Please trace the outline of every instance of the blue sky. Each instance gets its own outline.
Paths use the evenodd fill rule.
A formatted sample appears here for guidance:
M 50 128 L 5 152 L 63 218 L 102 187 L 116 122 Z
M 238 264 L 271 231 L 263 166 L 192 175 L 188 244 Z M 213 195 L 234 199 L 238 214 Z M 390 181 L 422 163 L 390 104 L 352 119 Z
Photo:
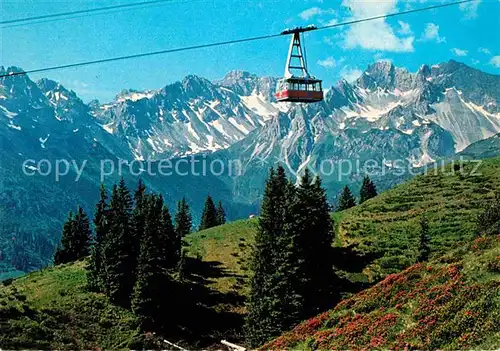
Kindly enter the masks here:
M 268 0 L 264 1 L 234 0 L 174 0 L 170 3 L 145 8 L 8 28 L 0 28 L 0 65 L 9 66 L 16 65 L 26 70 L 49 66 L 247 37 L 276 33 L 287 27 L 312 23 L 318 25 L 338 22 L 438 4 L 446 1 L 408 0 L 361 1 L 357 0 Z M 328 87 L 343 77 L 351 79 L 376 60 L 387 59 L 414 72 L 423 63 L 433 64 L 454 59 L 490 73 L 500 74 L 500 0 L 482 0 L 466 5 L 446 8 L 346 27 L 309 33 L 305 38 L 310 72 L 323 79 Z M 46 77 L 59 81 L 68 88 L 73 89 L 85 102 L 97 97 L 102 102 L 111 100 L 123 88 L 146 89 L 158 89 L 191 73 L 216 80 L 232 69 L 242 69 L 261 75 L 282 76 L 288 47 L 288 38 L 281 38 L 157 56 L 43 73 L 31 76 L 32 80 Z M 18 18 L 113 5 L 118 1 L 96 1 L 0 0 L 0 21 Z M 126 0 L 119 3 L 138 2 Z

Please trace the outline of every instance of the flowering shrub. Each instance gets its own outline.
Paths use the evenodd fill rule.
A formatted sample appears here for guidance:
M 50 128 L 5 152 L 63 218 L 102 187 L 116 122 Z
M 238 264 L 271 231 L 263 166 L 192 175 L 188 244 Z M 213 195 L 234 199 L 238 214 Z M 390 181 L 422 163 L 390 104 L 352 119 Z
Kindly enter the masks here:
M 498 278 L 481 281 L 476 278 L 483 271 L 497 269 L 499 256 L 491 253 L 500 248 L 498 237 L 476 239 L 467 250 L 447 256 L 447 263 L 437 260 L 435 265 L 425 264 L 415 264 L 399 274 L 391 274 L 378 284 L 341 302 L 331 311 L 303 323 L 290 332 L 264 346 L 263 349 L 291 349 L 300 342 L 313 341 L 309 344 L 311 348 L 335 350 L 344 349 L 388 349 L 399 350 L 422 349 L 469 349 L 481 344 L 485 339 L 492 338 L 498 330 L 498 296 L 500 289 L 500 282 Z M 473 260 L 486 263 L 475 265 L 467 271 L 463 266 Z

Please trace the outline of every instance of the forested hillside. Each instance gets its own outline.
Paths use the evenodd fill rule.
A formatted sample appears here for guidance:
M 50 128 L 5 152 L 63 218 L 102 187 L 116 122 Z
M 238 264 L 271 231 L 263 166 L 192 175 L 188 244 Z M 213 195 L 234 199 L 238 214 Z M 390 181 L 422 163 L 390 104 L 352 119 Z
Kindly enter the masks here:
M 331 214 L 335 230 L 331 256 L 336 276 L 332 287 L 342 300 L 334 310 L 308 322 L 270 344 L 276 346 L 299 347 L 356 348 L 368 345 L 393 348 L 402 345 L 400 341 L 410 335 L 409 346 L 438 348 L 456 348 L 468 345 L 489 348 L 495 344 L 495 315 L 485 315 L 487 308 L 498 311 L 498 302 L 492 294 L 498 289 L 498 238 L 488 232 L 489 238 L 477 238 L 477 218 L 488 204 L 496 204 L 486 221 L 499 210 L 493 196 L 499 185 L 500 158 L 483 161 L 473 177 L 474 163 L 466 164 L 461 170 L 451 165 L 434 173 L 423 175 L 352 208 Z M 87 267 L 93 262 L 88 257 L 75 262 L 45 269 L 14 280 L 6 280 L 0 288 L 0 315 L 3 321 L 0 345 L 9 348 L 74 348 L 165 347 L 151 331 L 138 317 L 138 306 L 110 302 L 106 288 L 100 292 L 89 287 Z M 153 331 L 186 347 L 208 347 L 225 338 L 242 344 L 246 342 L 243 326 L 247 312 L 254 266 L 252 253 L 260 219 L 256 218 L 219 225 L 186 235 L 181 266 L 166 271 L 168 283 L 155 298 L 168 295 L 168 312 L 164 313 L 167 321 L 175 316 L 176 327 Z M 424 312 L 436 317 L 431 339 L 427 340 L 419 323 L 426 323 Z M 459 336 L 448 334 L 462 324 Z M 434 306 L 436 310 L 420 311 L 425 305 Z

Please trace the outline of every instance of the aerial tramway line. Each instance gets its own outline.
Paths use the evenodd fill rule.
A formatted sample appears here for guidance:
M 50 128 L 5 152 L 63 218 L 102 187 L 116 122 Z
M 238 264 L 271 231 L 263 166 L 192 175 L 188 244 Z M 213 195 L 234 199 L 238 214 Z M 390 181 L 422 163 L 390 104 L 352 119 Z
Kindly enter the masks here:
M 403 15 L 473 2 L 478 0 L 460 0 L 449 3 L 441 4 L 371 17 L 358 19 L 354 19 L 350 21 L 317 27 L 313 25 L 288 29 L 278 34 L 272 34 L 254 37 L 202 44 L 177 48 L 128 55 L 60 65 L 35 69 L 19 72 L 10 72 L 0 75 L 0 79 L 15 76 L 84 66 L 158 55 L 212 47 L 274 38 L 290 34 L 292 37 L 286 63 L 284 77 L 278 81 L 275 97 L 278 102 L 316 103 L 324 99 L 322 80 L 318 79 L 310 74 L 307 68 L 306 50 L 301 35 L 306 32 L 338 27 Z M 45 20 L 50 21 L 64 19 L 63 17 L 70 15 L 80 15 L 107 10 L 122 10 L 130 7 L 145 6 L 176 1 L 174 0 L 146 0 L 142 2 L 104 7 L 94 9 L 82 10 L 12 20 L 0 21 L 0 29 L 12 26 L 27 25 L 42 22 L 31 22 L 35 20 Z

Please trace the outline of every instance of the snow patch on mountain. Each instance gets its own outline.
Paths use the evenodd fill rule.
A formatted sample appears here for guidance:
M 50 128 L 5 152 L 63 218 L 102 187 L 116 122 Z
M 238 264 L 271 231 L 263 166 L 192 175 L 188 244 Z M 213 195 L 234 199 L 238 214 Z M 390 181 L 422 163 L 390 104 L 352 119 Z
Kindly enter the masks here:
M 7 117 L 11 119 L 17 116 L 18 114 L 14 112 L 10 111 L 6 108 L 5 107 L 0 105 L 0 109 L 5 115 Z
M 241 99 L 246 107 L 254 112 L 260 116 L 262 116 L 265 121 L 269 120 L 272 116 L 276 115 L 280 110 L 276 107 L 277 103 L 274 104 L 269 101 L 266 101 L 266 98 L 262 94 L 258 94 L 254 92 L 248 96 L 241 96 Z

